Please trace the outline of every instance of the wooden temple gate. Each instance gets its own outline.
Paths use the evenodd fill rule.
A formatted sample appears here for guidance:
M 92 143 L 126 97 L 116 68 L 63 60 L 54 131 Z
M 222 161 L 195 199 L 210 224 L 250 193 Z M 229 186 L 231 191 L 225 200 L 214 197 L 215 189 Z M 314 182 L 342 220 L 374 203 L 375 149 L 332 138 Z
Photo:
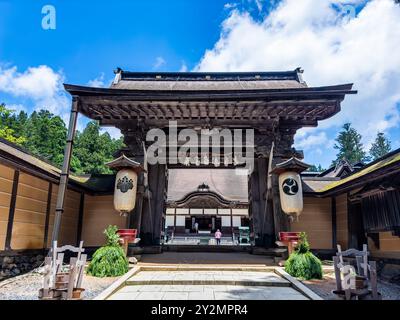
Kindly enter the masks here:
M 113 83 L 110 88 L 96 88 L 71 85 L 65 85 L 65 89 L 72 95 L 73 99 L 68 138 L 57 203 L 53 240 L 57 240 L 60 220 L 63 212 L 65 188 L 68 175 L 77 114 L 81 113 L 90 118 L 99 121 L 102 126 L 113 126 L 121 129 L 127 149 L 125 155 L 134 157 L 136 161 L 143 163 L 145 154 L 143 144 L 150 145 L 146 141 L 146 135 L 151 129 L 158 128 L 164 130 L 167 136 L 169 121 L 176 121 L 178 130 L 190 128 L 198 131 L 205 128 L 234 129 L 254 129 L 254 168 L 249 177 L 249 216 L 256 246 L 273 247 L 278 231 L 288 231 L 290 226 L 287 216 L 282 212 L 279 201 L 279 189 L 277 176 L 272 175 L 272 179 L 268 179 L 269 156 L 273 154 L 272 166 L 292 157 L 303 158 L 302 152 L 292 148 L 296 131 L 303 127 L 313 127 L 318 125 L 318 121 L 326 119 L 340 111 L 340 105 L 346 94 L 356 93 L 352 89 L 352 84 L 322 87 L 308 87 L 302 79 L 300 69 L 287 72 L 219 73 L 149 73 L 127 72 L 118 69 Z M 164 216 L 168 183 L 168 167 L 178 168 L 183 165 L 166 163 L 147 166 L 147 174 L 139 177 L 138 191 L 135 209 L 130 219 L 130 226 L 140 230 L 141 244 L 146 245 L 159 245 Z M 213 164 L 199 166 L 213 168 Z M 272 185 L 268 193 L 268 180 Z

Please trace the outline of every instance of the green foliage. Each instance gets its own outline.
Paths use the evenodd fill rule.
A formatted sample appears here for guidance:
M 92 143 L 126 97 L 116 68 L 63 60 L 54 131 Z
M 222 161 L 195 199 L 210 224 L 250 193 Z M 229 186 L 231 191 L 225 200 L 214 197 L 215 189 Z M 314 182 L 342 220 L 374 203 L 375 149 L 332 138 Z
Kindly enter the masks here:
M 27 113 L 21 111 L 18 115 L 14 111 L 6 108 L 4 104 L 0 104 L 0 137 L 12 142 L 23 146 L 32 153 L 48 160 L 58 166 L 62 165 L 64 157 L 64 149 L 66 141 L 67 131 L 67 127 L 61 118 L 46 110 L 35 111 L 28 117 Z M 102 133 L 98 122 L 93 121 L 88 123 L 83 132 L 77 132 L 71 161 L 71 170 L 78 174 L 94 174 L 111 173 L 112 171 L 103 164 L 113 159 L 113 154 L 124 146 L 122 139 L 114 139 L 107 133 Z
M 111 161 L 113 158 L 113 154 L 123 146 L 122 139 L 112 139 L 110 135 L 106 132 L 104 133 L 100 133 L 100 127 L 98 122 L 93 121 L 88 123 L 82 133 L 78 132 L 76 138 L 73 153 L 80 162 L 78 167 L 71 166 L 74 171 L 77 172 L 100 174 L 111 173 L 112 171 L 108 168 L 104 166 L 104 163 Z
M 121 247 L 109 246 L 105 246 L 98 249 L 94 254 L 88 268 L 88 274 L 97 277 L 111 277 L 120 276 L 124 274 L 128 271 L 128 262 L 123 250 Z
M 291 275 L 295 277 L 307 280 L 314 279 L 322 279 L 322 266 L 321 262 L 315 255 L 310 252 L 310 247 L 305 233 L 301 233 L 300 240 L 294 251 L 287 260 L 285 264 L 285 271 Z
M 19 117 L 13 114 L 13 110 L 7 109 L 4 104 L 0 104 L 0 137 L 9 141 L 16 144 L 21 145 L 26 142 L 26 138 L 19 134 L 19 130 L 20 128 L 16 125 Z M 21 112 L 20 114 L 22 117 L 25 113 Z
M 342 159 L 347 159 L 351 163 L 365 162 L 369 161 L 369 157 L 368 157 L 363 149 L 363 146 L 361 142 L 362 136 L 352 127 L 350 123 L 345 123 L 343 129 L 339 134 L 335 141 L 337 142 L 333 147 L 339 151 L 336 156 L 336 160 L 332 162 L 334 166 Z
M 58 165 L 62 165 L 62 161 L 58 155 L 63 154 L 63 153 L 67 135 L 67 130 L 64 122 L 60 117 L 53 114 L 46 110 L 41 110 L 39 111 L 34 111 L 27 120 L 25 125 L 24 132 L 26 139 L 24 146 L 33 153 L 46 159 Z
M 320 163 L 318 166 L 314 165 L 310 166 L 310 168 L 306 171 L 311 172 L 323 172 L 327 169 L 324 169 L 321 165 Z
M 382 157 L 391 151 L 391 144 L 390 140 L 386 137 L 384 133 L 380 132 L 379 131 L 374 142 L 371 147 L 369 152 L 373 160 L 375 160 Z
M 105 233 L 107 243 L 105 244 L 108 246 L 119 246 L 119 242 L 120 238 L 118 234 L 117 233 L 118 227 L 114 225 L 115 226 L 111 225 L 104 230 L 104 235 Z
M 119 244 L 119 237 L 117 233 L 118 228 L 115 226 L 108 226 L 104 233 L 106 237 L 106 245 L 98 249 L 94 254 L 88 268 L 88 274 L 98 277 L 111 277 L 120 276 L 124 274 L 128 271 L 128 261 L 123 250 Z

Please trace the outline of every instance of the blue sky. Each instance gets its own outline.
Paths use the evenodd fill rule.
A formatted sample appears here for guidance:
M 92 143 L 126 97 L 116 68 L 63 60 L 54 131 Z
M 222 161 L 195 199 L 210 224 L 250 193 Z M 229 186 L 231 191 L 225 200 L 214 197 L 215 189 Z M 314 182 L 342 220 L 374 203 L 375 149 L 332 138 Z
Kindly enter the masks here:
M 336 153 L 333 147 L 335 137 L 343 122 L 351 121 L 364 137 L 363 141 L 367 149 L 378 131 L 383 131 L 393 140 L 393 147 L 400 147 L 399 113 L 400 59 L 391 53 L 400 51 L 400 31 L 399 7 L 390 0 L 328 0 L 324 1 L 314 0 L 236 0 L 107 1 L 48 0 L 44 1 L 0 0 L 0 11 L 2 15 L 0 22 L 0 100 L 17 110 L 22 109 L 30 111 L 44 106 L 67 119 L 70 98 L 62 91 L 62 82 L 86 85 L 107 85 L 113 77 L 112 71 L 117 67 L 134 71 L 166 71 L 195 70 L 220 71 L 291 70 L 299 66 L 305 68 L 304 79 L 313 86 L 353 82 L 360 95 L 346 99 L 341 113 L 312 130 L 301 130 L 296 137 L 296 146 L 305 151 L 307 161 L 328 167 Z M 52 4 L 56 10 L 56 30 L 44 30 L 41 25 L 43 5 Z M 81 119 L 80 128 L 84 125 L 86 119 Z

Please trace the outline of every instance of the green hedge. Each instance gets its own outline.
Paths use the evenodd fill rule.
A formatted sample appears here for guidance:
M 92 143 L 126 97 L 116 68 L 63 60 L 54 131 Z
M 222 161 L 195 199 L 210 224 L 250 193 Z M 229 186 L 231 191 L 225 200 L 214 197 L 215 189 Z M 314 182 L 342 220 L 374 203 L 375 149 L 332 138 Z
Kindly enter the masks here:
M 120 276 L 124 274 L 128 271 L 128 261 L 123 250 L 119 244 L 119 235 L 115 232 L 119 229 L 115 226 L 109 226 L 104 232 L 106 236 L 107 240 L 106 245 L 98 249 L 94 254 L 87 270 L 88 274 L 98 277 L 111 277 Z
M 322 264 L 320 260 L 310 251 L 308 241 L 305 233 L 302 233 L 300 242 L 293 253 L 289 257 L 285 264 L 285 271 L 291 275 L 295 277 L 307 280 L 314 279 L 322 279 L 323 274 L 322 269 Z

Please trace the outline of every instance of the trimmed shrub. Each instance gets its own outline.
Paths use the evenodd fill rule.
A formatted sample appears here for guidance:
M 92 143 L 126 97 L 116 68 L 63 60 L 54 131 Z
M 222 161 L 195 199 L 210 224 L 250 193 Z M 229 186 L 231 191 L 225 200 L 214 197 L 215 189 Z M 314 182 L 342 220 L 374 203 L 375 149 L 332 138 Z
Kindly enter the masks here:
M 292 276 L 303 279 L 307 280 L 314 279 L 322 279 L 323 272 L 322 271 L 322 264 L 320 260 L 310 251 L 309 245 L 305 232 L 300 235 L 301 239 L 295 250 L 289 257 L 285 264 L 285 271 Z
M 98 277 L 111 277 L 120 276 L 124 274 L 128 271 L 128 261 L 123 250 L 119 244 L 119 236 L 117 233 L 118 228 L 115 226 L 108 226 L 104 233 L 106 236 L 107 241 L 106 245 L 98 249 L 94 254 L 87 270 L 88 274 Z

